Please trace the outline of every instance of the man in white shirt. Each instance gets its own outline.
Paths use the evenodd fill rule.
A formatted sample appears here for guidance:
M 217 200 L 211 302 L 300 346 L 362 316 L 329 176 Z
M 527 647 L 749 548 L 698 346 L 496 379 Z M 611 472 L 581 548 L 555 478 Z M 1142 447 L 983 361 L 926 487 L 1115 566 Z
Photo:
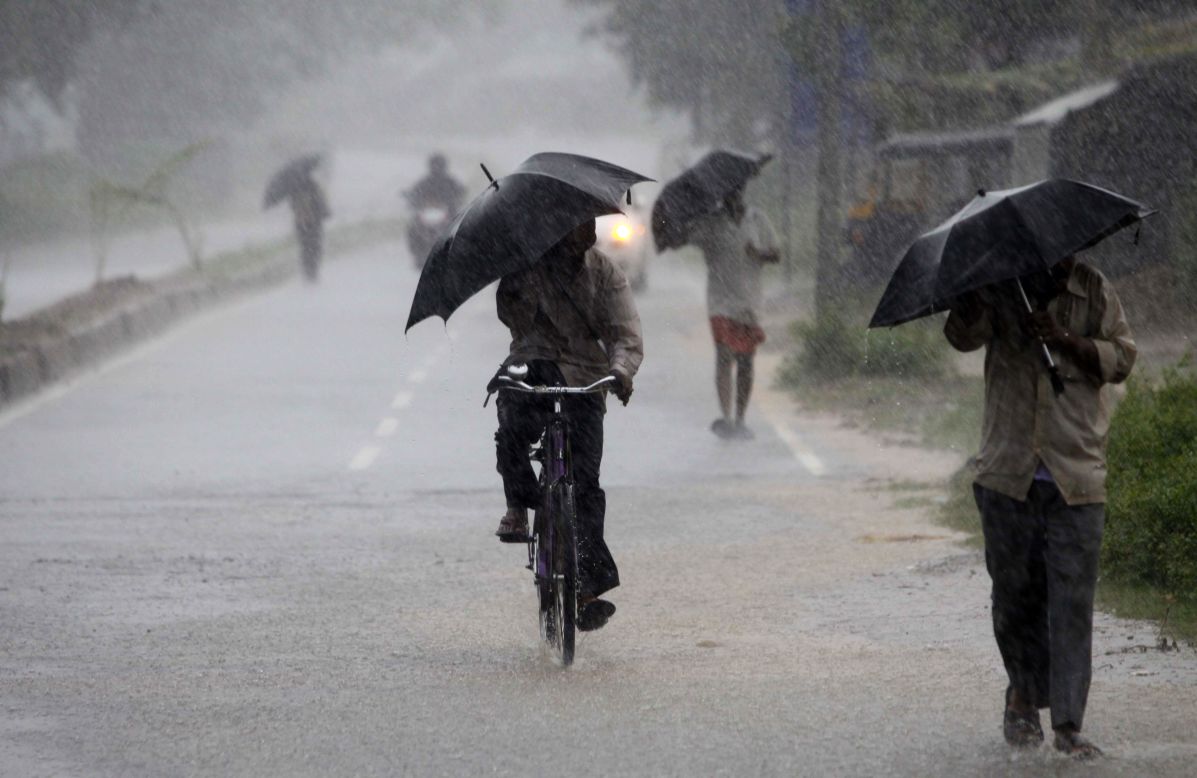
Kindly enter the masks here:
M 707 305 L 716 351 L 716 385 L 722 416 L 711 425 L 712 430 L 721 437 L 750 439 L 752 434 L 743 421 L 753 386 L 755 350 L 766 338 L 757 318 L 762 296 L 761 272 L 765 263 L 778 263 L 780 256 L 776 234 L 763 211 L 745 204 L 742 189 L 727 196 L 720 210 L 695 222 L 691 228 L 689 241 L 703 251 L 708 270 Z M 733 415 L 733 365 L 735 369 L 734 395 L 735 402 Z

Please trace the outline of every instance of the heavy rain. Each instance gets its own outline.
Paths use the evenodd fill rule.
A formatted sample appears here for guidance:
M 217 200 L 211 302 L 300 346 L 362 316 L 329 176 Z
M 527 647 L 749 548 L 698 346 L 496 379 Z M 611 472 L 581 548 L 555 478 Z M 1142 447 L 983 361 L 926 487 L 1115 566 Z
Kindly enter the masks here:
M 665 775 L 1192 775 L 1197 752 L 1197 171 L 1197 3 L 1186 0 L 895 0 L 343 0 L 0 0 L 0 710 L 0 774 L 16 776 Z

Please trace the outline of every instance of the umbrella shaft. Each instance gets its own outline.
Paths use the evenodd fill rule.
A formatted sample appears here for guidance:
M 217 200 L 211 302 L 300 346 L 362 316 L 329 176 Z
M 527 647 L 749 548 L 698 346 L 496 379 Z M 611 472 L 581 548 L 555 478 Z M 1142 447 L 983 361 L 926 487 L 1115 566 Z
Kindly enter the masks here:
M 1048 347 L 1042 338 L 1038 338 L 1039 344 L 1046 363 L 1049 369 L 1055 369 L 1056 365 Z M 1016 284 L 1028 313 L 1033 313 L 1034 309 L 1025 291 L 1020 279 L 1016 279 Z

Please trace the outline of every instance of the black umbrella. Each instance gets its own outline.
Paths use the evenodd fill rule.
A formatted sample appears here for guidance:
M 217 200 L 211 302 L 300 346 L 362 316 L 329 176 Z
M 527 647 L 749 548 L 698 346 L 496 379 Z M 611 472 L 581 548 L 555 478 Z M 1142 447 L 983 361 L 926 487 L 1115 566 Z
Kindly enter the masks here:
M 716 150 L 705 155 L 700 161 L 666 184 L 654 204 L 652 212 L 652 228 L 657 251 L 680 247 L 686 244 L 692 222 L 699 218 L 717 212 L 728 195 L 745 187 L 748 181 L 759 173 L 760 169 L 771 159 L 771 155 L 753 156 L 734 151 Z
M 509 175 L 496 180 L 453 219 L 446 232 L 434 245 L 423 268 L 405 330 L 436 314 L 446 319 L 471 296 L 502 276 L 531 267 L 546 251 L 581 224 L 602 215 L 620 213 L 620 202 L 633 184 L 653 180 L 610 163 L 577 155 L 551 152 L 533 155 Z
M 318 153 L 301 156 L 292 160 L 274 174 L 268 184 L 264 194 L 263 208 L 270 208 L 288 197 L 295 191 L 305 185 L 310 178 L 313 171 L 322 161 L 322 155 Z
M 983 191 L 955 215 L 914 242 L 898 264 L 870 322 L 869 327 L 893 326 L 949 309 L 957 297 L 989 285 L 1014 279 L 1028 312 L 1031 308 L 1019 278 L 1048 270 L 1062 259 L 1091 247 L 1107 237 L 1154 212 L 1141 203 L 1097 186 L 1066 179 L 1052 179 L 1013 189 L 990 192 Z M 1054 361 L 1044 345 L 1045 360 L 1055 376 Z

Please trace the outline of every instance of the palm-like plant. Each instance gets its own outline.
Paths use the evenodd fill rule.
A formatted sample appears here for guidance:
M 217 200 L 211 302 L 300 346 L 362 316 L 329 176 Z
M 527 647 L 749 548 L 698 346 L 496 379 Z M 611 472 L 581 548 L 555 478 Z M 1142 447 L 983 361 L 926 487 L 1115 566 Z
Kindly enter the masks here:
M 208 140 L 187 145 L 165 159 L 139 184 L 127 185 L 97 176 L 93 178 L 89 193 L 89 209 L 91 221 L 91 240 L 96 262 L 96 283 L 104 279 L 112 225 L 124 220 L 133 209 L 140 206 L 160 209 L 165 212 L 178 231 L 192 266 L 198 269 L 202 264 L 202 234 L 170 195 L 169 188 L 179 173 L 209 145 Z

